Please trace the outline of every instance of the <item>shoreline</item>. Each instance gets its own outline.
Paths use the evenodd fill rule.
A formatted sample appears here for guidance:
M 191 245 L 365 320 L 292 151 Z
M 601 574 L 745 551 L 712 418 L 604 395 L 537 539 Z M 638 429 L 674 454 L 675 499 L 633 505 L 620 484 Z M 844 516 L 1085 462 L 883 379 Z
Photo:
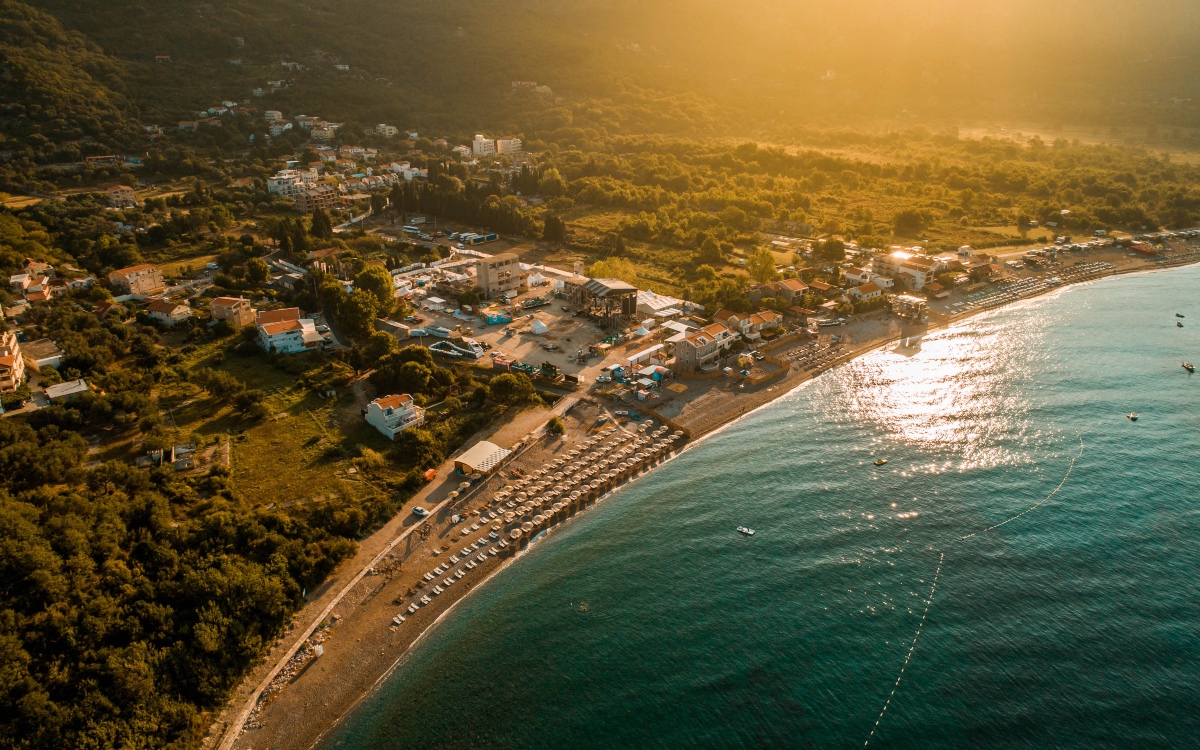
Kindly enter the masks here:
M 311 750 L 316 747 L 356 709 L 382 685 L 399 668 L 411 657 L 414 650 L 436 627 L 462 603 L 512 565 L 530 553 L 539 543 L 575 520 L 582 517 L 600 505 L 603 501 L 648 475 L 655 470 L 680 456 L 698 442 L 689 440 L 681 449 L 670 454 L 655 465 L 648 467 L 628 481 L 608 491 L 582 510 L 539 533 L 537 542 L 532 542 L 506 559 L 443 610 L 433 621 L 425 626 L 396 659 L 352 704 L 305 746 Z
M 964 323 L 981 314 L 1005 309 L 1112 276 L 1168 270 L 1198 263 L 1193 259 L 1173 264 L 1144 263 L 1123 267 L 1118 266 L 1092 277 L 1048 288 L 1030 296 L 1020 298 L 992 307 L 980 307 L 950 318 L 928 323 L 906 334 L 903 330 L 864 342 L 856 348 L 852 344 L 845 354 L 812 371 L 796 372 L 790 364 L 783 376 L 745 393 L 735 393 L 732 402 L 715 408 L 706 423 L 693 429 L 683 420 L 681 424 L 689 435 L 683 445 L 640 469 L 632 476 L 608 490 L 589 503 L 584 503 L 580 511 L 546 528 L 543 535 L 548 536 L 625 487 L 750 415 L 777 402 L 827 372 L 907 337 L 923 336 Z M 373 679 L 355 681 L 363 688 L 354 690 L 354 697 L 341 706 L 332 720 L 313 722 L 317 725 L 306 731 L 293 726 L 292 743 L 284 746 L 315 748 L 359 706 L 405 663 L 415 649 L 461 602 L 527 553 L 536 543 L 518 549 L 485 571 L 481 577 L 456 591 L 451 602 L 443 608 L 411 638 L 401 636 L 402 643 L 394 644 L 398 651 L 389 657 L 383 669 L 364 665 Z M 244 712 L 244 716 L 257 712 L 260 703 L 264 712 L 285 694 L 292 693 L 291 698 L 301 691 L 295 683 L 312 667 L 319 665 L 321 671 L 329 669 L 350 681 L 345 661 L 355 661 L 357 648 L 351 645 L 349 653 L 332 653 L 310 660 L 296 677 L 268 700 L 262 700 Z M 254 736 L 256 732 L 247 725 L 232 737 L 233 725 L 229 725 L 220 740 L 220 747 L 264 747 Z M 369 613 L 363 613 L 350 631 L 366 632 L 371 629 L 366 621 L 372 619 Z M 307 630 L 312 634 L 325 622 L 339 601 Z M 414 526 L 389 544 L 388 551 L 407 537 L 418 527 Z M 345 587 L 345 593 L 361 583 L 368 569 L 364 569 L 354 581 Z M 388 582 L 367 596 L 360 606 L 368 605 Z M 320 712 L 320 708 L 305 702 L 302 710 Z M 649 418 L 661 424 L 662 416 L 653 412 Z M 297 643 L 293 653 L 307 642 L 307 636 Z M 350 623 L 337 622 L 337 629 L 347 628 Z M 487 482 L 479 487 L 479 495 L 485 494 Z M 281 661 L 272 674 L 286 665 Z M 386 553 L 380 553 L 375 560 L 383 559 Z M 268 742 L 266 746 L 273 747 L 278 743 Z M 388 628 L 395 636 L 397 628 Z M 340 644 L 344 649 L 348 637 Z

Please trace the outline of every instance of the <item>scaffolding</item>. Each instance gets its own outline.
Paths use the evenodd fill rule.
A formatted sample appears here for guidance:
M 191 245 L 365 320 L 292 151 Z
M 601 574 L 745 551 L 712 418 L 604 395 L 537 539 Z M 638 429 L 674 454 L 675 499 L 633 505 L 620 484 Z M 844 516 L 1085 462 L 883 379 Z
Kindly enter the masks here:
M 569 304 L 573 306 L 606 329 L 619 331 L 629 325 L 637 316 L 637 288 L 623 281 L 616 279 L 590 279 L 583 283 L 567 282 L 565 288 Z

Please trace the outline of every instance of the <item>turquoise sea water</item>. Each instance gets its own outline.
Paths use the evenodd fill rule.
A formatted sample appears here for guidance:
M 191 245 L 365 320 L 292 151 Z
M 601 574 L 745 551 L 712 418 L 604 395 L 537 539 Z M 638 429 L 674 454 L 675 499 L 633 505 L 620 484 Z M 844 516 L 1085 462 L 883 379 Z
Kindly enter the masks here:
M 1199 747 L 1200 732 L 1200 376 L 1187 376 L 1180 361 L 1200 362 L 1200 267 L 1103 280 L 966 322 L 903 348 L 889 347 L 829 373 L 701 443 L 554 533 L 463 603 L 323 742 L 323 748 L 814 748 L 863 746 L 892 748 Z M 1083 452 L 1058 493 L 1015 521 L 962 541 L 1041 502 L 1062 482 L 1083 441 Z M 937 588 L 915 648 L 911 648 L 943 555 Z M 870 735 L 912 649 L 912 655 L 879 728 Z M 734 532 L 742 523 L 758 530 L 752 539 Z

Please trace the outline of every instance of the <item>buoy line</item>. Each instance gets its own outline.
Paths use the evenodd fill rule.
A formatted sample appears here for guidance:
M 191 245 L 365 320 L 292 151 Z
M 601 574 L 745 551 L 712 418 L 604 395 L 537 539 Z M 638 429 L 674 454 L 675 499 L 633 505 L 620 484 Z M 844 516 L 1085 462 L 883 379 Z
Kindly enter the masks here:
M 1084 449 L 1084 443 L 1080 434 L 1080 448 L 1079 452 L 1071 461 L 1064 477 L 1057 487 L 1048 495 L 1043 500 L 1018 514 L 1002 522 L 960 538 L 959 542 L 966 541 L 974 537 L 990 532 L 1016 520 L 1029 513 L 1035 510 L 1048 501 L 1062 489 L 1072 472 L 1076 461 L 1083 455 Z
M 927 617 L 929 609 L 935 595 L 937 583 L 945 556 L 943 551 L 940 559 L 922 617 L 903 665 L 886 702 L 881 711 L 875 725 L 864 743 L 864 748 L 868 745 L 881 723 L 900 684 L 906 669 L 913 655 Z
M 929 610 L 935 594 L 938 580 L 945 561 L 945 551 L 939 551 L 939 561 L 926 605 L 909 650 L 904 661 L 899 674 L 875 724 L 864 742 L 864 747 L 867 747 L 879 728 L 884 717 L 899 687 L 906 670 L 910 663 L 927 618 Z M 1057 486 L 1041 501 L 1006 520 L 960 538 L 951 543 L 961 543 L 1004 526 L 1039 508 L 1056 495 L 1065 485 L 1071 474 L 1077 461 L 1084 453 L 1084 442 L 1081 434 L 1079 435 L 1080 447 L 1078 454 L 1073 457 L 1063 478 Z

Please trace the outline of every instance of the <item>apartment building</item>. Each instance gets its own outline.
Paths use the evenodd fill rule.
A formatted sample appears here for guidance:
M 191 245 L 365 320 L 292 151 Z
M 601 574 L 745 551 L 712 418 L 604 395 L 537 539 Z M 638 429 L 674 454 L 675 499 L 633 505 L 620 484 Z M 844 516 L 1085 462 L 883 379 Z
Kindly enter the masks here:
M 148 264 L 143 264 L 121 269 L 111 272 L 108 277 L 109 284 L 126 294 L 137 294 L 148 295 L 157 293 L 165 290 L 166 286 L 161 273 L 156 267 Z

